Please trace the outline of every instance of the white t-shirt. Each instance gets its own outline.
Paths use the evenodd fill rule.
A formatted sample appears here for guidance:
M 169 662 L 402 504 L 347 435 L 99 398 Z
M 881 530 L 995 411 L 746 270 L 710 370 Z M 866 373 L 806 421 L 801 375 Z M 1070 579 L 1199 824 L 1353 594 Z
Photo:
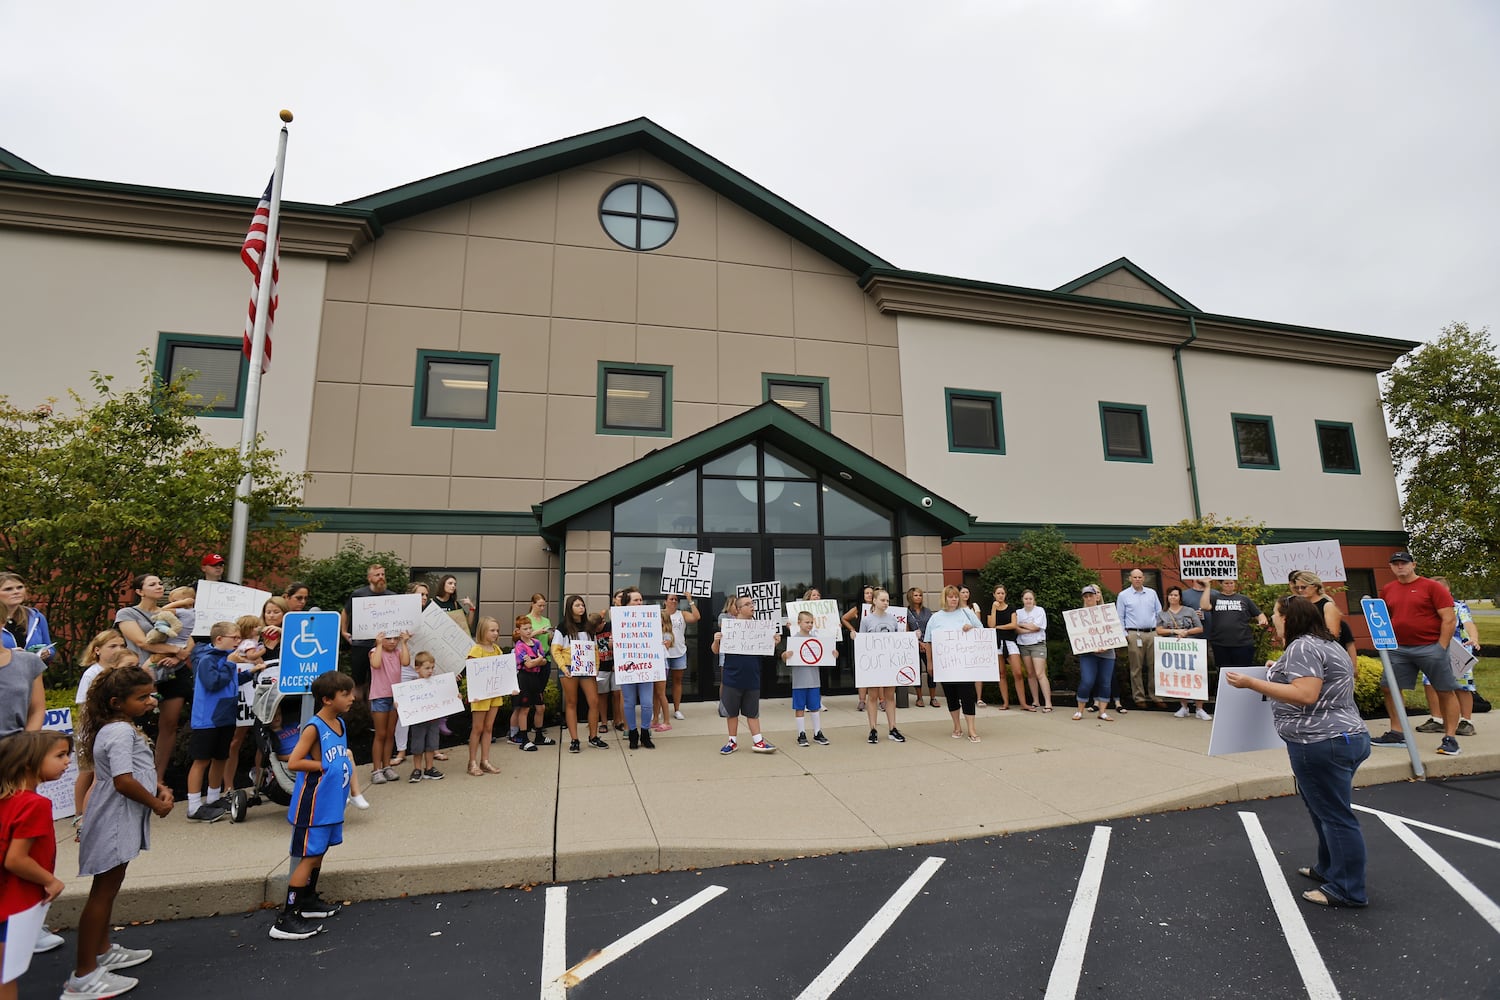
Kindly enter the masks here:
M 1030 645 L 1045 642 L 1046 634 L 1046 615 L 1044 609 L 1039 606 L 1035 606 L 1029 611 L 1023 606 L 1015 609 L 1015 619 L 1017 624 L 1024 623 L 1039 626 L 1041 631 L 1031 632 L 1018 631 L 1016 641 L 1020 645 Z
M 663 637 L 670 640 L 666 648 L 666 655 L 670 660 L 686 655 L 685 634 L 686 623 L 682 611 L 677 611 L 670 615 L 672 629 L 670 636 Z
M 93 682 L 103 671 L 103 665 L 96 663 L 86 669 L 81 678 L 76 694 L 75 703 L 81 705 L 85 703 L 89 689 Z

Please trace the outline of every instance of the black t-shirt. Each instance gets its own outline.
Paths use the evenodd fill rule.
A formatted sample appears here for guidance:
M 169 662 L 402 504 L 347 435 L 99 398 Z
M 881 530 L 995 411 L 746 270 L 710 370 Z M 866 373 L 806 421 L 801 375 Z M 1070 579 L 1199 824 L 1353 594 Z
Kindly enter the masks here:
M 388 588 L 377 593 L 367 585 L 360 587 L 353 591 L 345 604 L 345 610 L 352 633 L 353 619 L 353 599 L 387 595 L 390 592 Z M 350 645 L 352 649 L 370 650 L 376 646 L 375 638 L 351 640 Z

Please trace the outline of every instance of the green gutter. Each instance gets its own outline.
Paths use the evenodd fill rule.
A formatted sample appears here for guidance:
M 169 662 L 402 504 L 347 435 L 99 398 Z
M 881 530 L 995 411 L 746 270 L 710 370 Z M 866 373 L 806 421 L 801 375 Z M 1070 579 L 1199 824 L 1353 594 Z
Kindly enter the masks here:
M 1183 348 L 1190 345 L 1197 337 L 1195 318 L 1189 314 L 1189 338 L 1174 349 L 1173 355 L 1181 415 L 1185 439 L 1194 518 L 1201 519 L 1202 515 L 1196 472 L 1196 466 L 1186 394 L 1185 381 L 1181 358 Z

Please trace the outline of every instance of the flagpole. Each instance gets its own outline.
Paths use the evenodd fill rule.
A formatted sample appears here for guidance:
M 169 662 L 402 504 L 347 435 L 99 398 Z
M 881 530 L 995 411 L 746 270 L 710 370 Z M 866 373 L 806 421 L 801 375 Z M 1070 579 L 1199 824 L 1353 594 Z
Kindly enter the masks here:
M 279 222 L 288 134 L 285 124 L 281 128 L 273 177 L 265 249 L 262 259 L 243 416 L 240 458 L 247 468 L 237 487 L 233 510 L 229 557 L 226 569 L 226 580 L 243 584 L 249 517 L 248 499 L 252 490 L 252 478 L 249 468 L 249 459 L 256 441 L 264 349 L 278 250 Z M 283 109 L 279 114 L 284 123 L 292 122 L 292 112 Z

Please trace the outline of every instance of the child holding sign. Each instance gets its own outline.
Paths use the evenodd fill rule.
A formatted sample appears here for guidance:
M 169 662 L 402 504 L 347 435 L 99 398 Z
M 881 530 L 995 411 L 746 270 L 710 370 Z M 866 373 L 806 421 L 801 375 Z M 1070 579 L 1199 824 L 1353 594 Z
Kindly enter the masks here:
M 745 717 L 753 739 L 752 750 L 757 753 L 774 753 L 777 748 L 762 737 L 759 716 L 762 657 L 753 654 L 725 652 L 723 656 L 723 668 L 719 714 L 727 720 L 728 741 L 720 750 L 721 755 L 729 755 L 737 751 L 737 734 L 740 716 Z M 732 598 L 735 618 L 748 621 L 755 618 L 755 598 L 744 596 Z M 723 639 L 723 631 L 715 633 L 711 648 L 714 655 L 719 655 Z
M 797 746 L 805 748 L 809 746 L 804 713 L 810 713 L 813 718 L 813 741 L 825 747 L 830 743 L 821 730 L 819 718 L 821 711 L 820 668 L 821 655 L 813 656 L 813 663 L 807 663 L 808 653 L 812 648 L 806 641 L 824 642 L 813 635 L 815 618 L 810 611 L 800 611 L 797 616 L 797 631 L 788 639 L 788 648 L 782 653 L 782 659 L 791 665 L 792 701 L 798 731 Z M 827 642 L 835 661 L 839 652 L 832 642 Z M 819 645 L 819 655 L 823 651 Z
M 565 720 L 570 738 L 569 753 L 577 753 L 581 750 L 578 729 L 578 692 L 583 691 L 587 703 L 588 744 L 599 749 L 607 749 L 608 745 L 598 735 L 599 720 L 597 683 L 594 676 L 571 675 L 572 657 L 571 646 L 574 641 L 587 642 L 590 635 L 589 618 L 584 599 L 577 595 L 569 595 L 565 600 L 560 622 L 551 639 L 552 656 L 559 669 Z
M 501 773 L 499 769 L 491 763 L 489 757 L 494 724 L 504 697 L 471 700 L 472 721 L 469 742 L 469 757 L 468 774 L 472 776 Z M 480 618 L 476 627 L 477 643 L 470 649 L 467 659 L 474 659 L 503 655 L 499 645 L 500 625 L 494 617 L 486 616 Z
M 871 744 L 878 744 L 877 725 L 877 705 L 886 712 L 889 739 L 898 743 L 905 743 L 905 738 L 896 726 L 895 714 L 896 708 L 894 687 L 868 689 L 863 703 L 866 707 L 870 728 L 867 741 Z M 905 631 L 901 621 L 889 611 L 889 594 L 884 588 L 878 588 L 873 591 L 870 611 L 859 620 L 858 631 L 864 633 Z
M 382 631 L 377 635 L 377 646 L 369 652 L 370 674 L 370 708 L 374 729 L 371 784 L 399 781 L 399 775 L 390 764 L 394 749 L 395 709 L 393 686 L 402 681 L 402 668 L 411 663 L 409 647 L 410 633 L 389 634 Z
M 544 694 L 550 673 L 547 659 L 540 641 L 535 638 L 530 615 L 519 615 L 515 620 L 513 653 L 516 665 L 519 695 L 514 699 L 516 707 L 513 711 L 511 722 L 522 737 L 521 750 L 534 752 L 541 746 L 551 746 L 557 743 L 544 732 L 545 703 Z M 530 739 L 524 739 L 529 723 L 535 735 Z
M 417 783 L 423 780 L 441 780 L 445 775 L 434 766 L 434 755 L 440 747 L 440 733 L 441 719 L 432 719 L 408 727 L 407 740 L 407 752 L 414 764 L 408 783 Z M 415 679 L 424 679 L 432 677 L 436 666 L 435 657 L 431 652 L 423 651 L 416 654 L 414 660 Z

